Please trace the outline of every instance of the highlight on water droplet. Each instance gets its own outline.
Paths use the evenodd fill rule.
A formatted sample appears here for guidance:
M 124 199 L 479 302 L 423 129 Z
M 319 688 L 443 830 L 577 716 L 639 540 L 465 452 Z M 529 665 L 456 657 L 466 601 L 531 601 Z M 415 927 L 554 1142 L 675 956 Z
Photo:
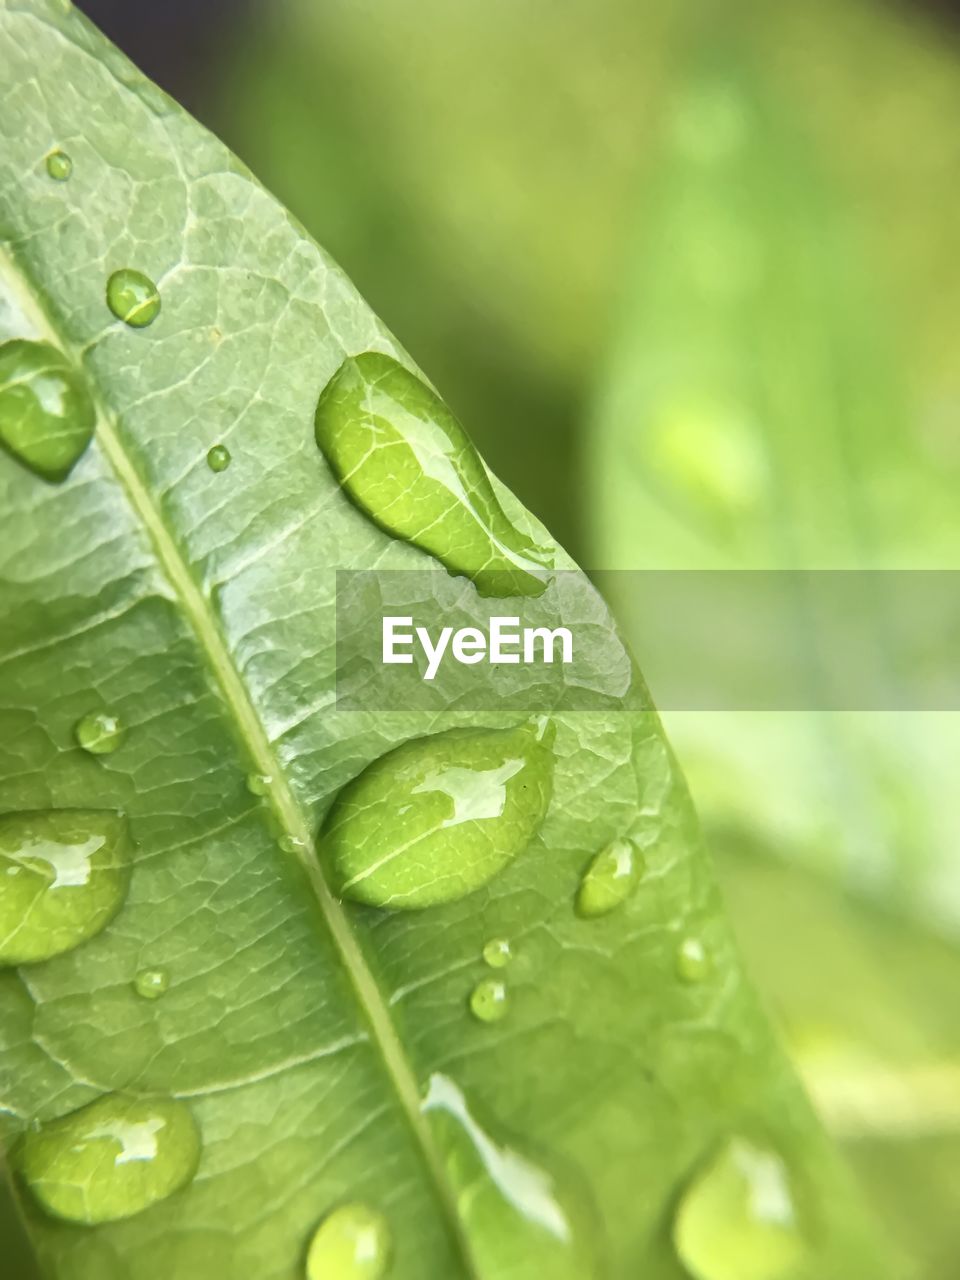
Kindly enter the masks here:
M 497 969 L 506 967 L 512 958 L 512 951 L 510 943 L 506 938 L 493 938 L 486 943 L 482 953 L 484 961 L 489 967 Z
M 472 991 L 469 1002 L 471 1011 L 478 1020 L 487 1023 L 499 1021 L 505 1016 L 509 1006 L 508 992 L 505 985 L 500 979 L 488 978 L 479 982 Z
M 65 809 L 14 813 L 0 816 L 0 965 L 28 964 L 43 961 L 69 950 L 97 934 L 115 916 L 126 896 L 129 879 L 130 846 L 125 818 L 113 811 Z
M 509 521 L 497 497 L 487 471 L 470 438 L 439 397 L 425 383 L 392 358 L 376 351 L 347 358 L 321 392 L 315 415 L 315 440 L 350 499 L 387 533 L 406 540 L 436 557 L 452 574 L 470 577 L 482 596 L 539 595 L 545 588 L 544 570 L 552 564 L 551 555 Z
M 122 723 L 118 717 L 107 712 L 91 712 L 81 718 L 74 727 L 74 735 L 79 746 L 89 753 L 98 755 L 112 753 L 120 746 L 124 731 Z
M 553 765 L 553 726 L 540 719 L 510 730 L 457 729 L 412 740 L 374 761 L 338 794 L 327 817 L 319 844 L 334 890 L 341 895 L 374 906 L 413 910 L 456 900 L 485 884 L 528 846 L 540 827 L 550 800 Z
M 174 1194 L 194 1177 L 200 1157 L 200 1138 L 189 1108 L 182 1102 L 167 1098 L 141 1098 L 113 1093 L 27 1133 L 20 1154 L 20 1170 L 33 1197 L 48 1214 L 76 1223 L 93 1224 L 127 1218 Z
M 220 473 L 226 470 L 232 461 L 232 457 L 228 448 L 222 444 L 216 444 L 209 449 L 206 456 L 207 464 L 210 470 L 216 473 Z
M 169 974 L 167 970 L 162 968 L 145 968 L 136 974 L 133 984 L 136 994 L 145 999 L 156 1000 L 167 992 L 169 985 Z
M 594 918 L 608 914 L 625 901 L 633 890 L 642 869 L 641 855 L 630 840 L 621 838 L 613 841 L 596 854 L 583 874 L 577 895 L 576 906 L 578 913 L 585 918 Z
M 73 165 L 71 157 L 61 149 L 57 148 L 47 154 L 45 161 L 46 171 L 49 177 L 57 181 L 66 181 L 71 176 Z
M 256 796 L 263 796 L 267 794 L 272 784 L 272 776 L 267 774 L 252 772 L 246 776 L 246 785 L 249 792 Z
M 391 1233 L 384 1214 L 364 1203 L 347 1203 L 336 1208 L 320 1223 L 313 1235 L 307 1252 L 306 1267 L 307 1280 L 378 1280 L 386 1274 L 391 1258 L 392 1244 Z
M 676 966 L 678 975 L 683 981 L 694 984 L 704 980 L 709 974 L 712 967 L 710 958 L 701 940 L 695 937 L 687 937 L 679 944 L 676 954 Z
M 0 344 L 0 445 L 22 464 L 47 481 L 58 483 L 64 481 L 90 444 L 96 421 L 94 405 L 84 379 L 60 351 L 48 343 L 22 339 L 14 339 Z
M 681 1263 L 695 1280 L 780 1280 L 794 1276 L 806 1250 L 788 1171 L 780 1155 L 734 1136 L 693 1177 L 679 1205 L 673 1227 L 674 1244 Z
M 148 326 L 155 320 L 161 309 L 161 299 L 156 284 L 142 272 L 131 268 L 123 268 L 112 273 L 107 282 L 106 299 L 108 307 L 115 316 L 131 327 L 140 328 Z

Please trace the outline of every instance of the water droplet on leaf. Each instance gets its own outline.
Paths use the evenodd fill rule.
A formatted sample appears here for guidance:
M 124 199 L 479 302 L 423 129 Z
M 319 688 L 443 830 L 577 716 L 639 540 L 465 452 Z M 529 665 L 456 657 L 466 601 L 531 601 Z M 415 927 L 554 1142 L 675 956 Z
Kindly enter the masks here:
M 31 470 L 48 481 L 62 482 L 90 444 L 95 425 L 95 410 L 84 380 L 62 353 L 48 343 L 15 339 L 0 345 L 0 445 Z
M 307 1253 L 306 1270 L 307 1280 L 378 1280 L 386 1274 L 391 1252 L 391 1234 L 386 1220 L 380 1212 L 362 1203 L 348 1203 L 333 1210 L 323 1221 L 314 1233 Z
M 137 1098 L 115 1093 L 26 1134 L 20 1159 L 23 1175 L 34 1197 L 48 1213 L 73 1222 L 91 1224 L 127 1218 L 168 1197 L 191 1180 L 199 1162 L 200 1143 L 196 1125 L 186 1104 L 171 1099 Z
M 498 969 L 506 966 L 512 958 L 512 952 L 509 940 L 502 938 L 495 938 L 488 941 L 483 948 L 483 958 L 488 966 Z
M 156 284 L 148 277 L 135 269 L 125 268 L 114 272 L 108 279 L 106 294 L 107 304 L 114 315 L 131 327 L 142 328 L 152 323 L 160 312 L 161 300 Z
M 258 796 L 262 796 L 267 794 L 272 783 L 272 779 L 271 775 L 259 773 L 251 773 L 247 775 L 246 784 L 248 791 L 252 794 Z
M 701 981 L 707 977 L 712 967 L 710 959 L 701 941 L 694 937 L 688 937 L 681 942 L 677 950 L 676 959 L 677 974 L 686 982 L 693 984 Z
M 346 360 L 321 393 L 315 416 L 315 437 L 335 475 L 355 504 L 389 534 L 407 540 L 438 558 L 452 574 L 470 577 L 482 596 L 539 595 L 545 587 L 541 572 L 550 564 L 548 553 L 510 523 L 498 500 L 485 467 L 465 430 L 429 386 L 387 355 L 370 351 Z
M 47 155 L 45 165 L 48 176 L 57 181 L 66 181 L 72 173 L 73 163 L 71 157 L 65 152 L 60 149 L 55 149 Z
M 211 471 L 218 473 L 222 472 L 228 468 L 232 460 L 231 455 L 227 447 L 221 444 L 217 444 L 210 448 L 206 456 L 207 464 Z
M 472 992 L 470 998 L 470 1008 L 475 1017 L 483 1022 L 490 1023 L 498 1021 L 503 1018 L 507 1011 L 509 1002 L 505 984 L 498 979 L 488 978 L 479 982 Z
M 120 744 L 124 732 L 122 724 L 118 717 L 105 712 L 97 712 L 86 715 L 75 725 L 74 732 L 76 740 L 83 749 L 93 754 L 108 754 L 114 752 Z
M 291 854 L 302 852 L 306 847 L 304 841 L 297 837 L 288 834 L 281 837 L 279 841 L 280 848 L 285 852 Z
M 165 969 L 159 968 L 143 969 L 137 973 L 133 983 L 136 993 L 144 999 L 154 1000 L 160 998 L 167 990 L 169 986 L 169 974 Z
M 793 1274 L 805 1251 L 786 1167 L 779 1156 L 739 1138 L 733 1138 L 694 1177 L 679 1206 L 673 1228 L 674 1243 L 682 1264 L 696 1280 L 777 1280 Z
M 632 842 L 626 839 L 617 839 L 596 854 L 583 875 L 577 896 L 576 904 L 578 913 L 583 917 L 592 918 L 607 914 L 621 904 L 631 893 L 641 870 L 640 857 Z
M 421 908 L 461 898 L 486 883 L 524 849 L 539 829 L 549 802 L 552 778 L 552 726 L 541 720 L 510 730 L 453 730 L 410 741 L 374 761 L 339 793 L 328 815 L 319 845 L 337 893 L 377 907 Z
M 111 811 L 65 809 L 7 814 L 0 818 L 0 866 L 6 873 L 0 877 L 0 965 L 27 964 L 45 960 L 68 950 L 98 933 L 118 911 L 126 894 L 129 877 L 129 843 L 125 818 Z

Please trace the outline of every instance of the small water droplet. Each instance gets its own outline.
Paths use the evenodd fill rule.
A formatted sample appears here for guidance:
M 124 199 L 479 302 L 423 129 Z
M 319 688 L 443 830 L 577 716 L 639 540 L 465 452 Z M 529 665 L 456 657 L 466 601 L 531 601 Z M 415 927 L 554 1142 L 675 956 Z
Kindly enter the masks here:
M 550 565 L 549 553 L 512 525 L 499 503 L 484 464 L 466 432 L 437 395 L 415 375 L 387 355 L 371 351 L 346 360 L 321 392 L 315 416 L 315 438 L 335 475 L 356 505 L 389 534 L 406 540 L 435 556 L 452 574 L 469 577 L 483 596 L 538 595 L 544 590 L 543 570 Z
M 194 1120 L 186 1104 L 170 1099 L 140 1098 L 114 1093 L 27 1133 L 19 1160 L 24 1178 L 35 1199 L 50 1214 L 76 1223 L 91 1224 L 128 1218 L 169 1196 L 192 1180 L 199 1160 L 200 1140 Z
M 805 1251 L 786 1165 L 779 1156 L 740 1138 L 733 1138 L 694 1176 L 681 1201 L 673 1227 L 674 1244 L 683 1266 L 697 1280 L 777 1280 L 793 1274 Z
M 0 444 L 19 461 L 44 479 L 57 483 L 64 480 L 87 448 L 93 435 L 96 417 L 94 406 L 83 378 L 70 364 L 64 355 L 48 343 L 16 339 L 0 344 Z
M 285 852 L 291 854 L 301 853 L 307 847 L 304 841 L 297 837 L 288 834 L 281 837 L 279 841 L 280 848 Z
M 147 276 L 133 268 L 124 268 L 112 273 L 107 282 L 106 301 L 112 313 L 129 326 L 139 328 L 146 327 L 155 320 L 161 309 L 161 299 L 156 284 Z
M 229 466 L 232 460 L 230 452 L 228 448 L 222 444 L 217 444 L 210 448 L 206 456 L 207 464 L 211 471 L 218 473 L 225 471 Z
M 618 907 L 632 892 L 642 868 L 640 855 L 631 841 L 618 838 L 596 854 L 583 875 L 577 896 L 576 905 L 579 915 L 588 918 L 603 916 Z
M 124 731 L 120 718 L 105 712 L 91 712 L 78 721 L 74 728 L 75 738 L 80 747 L 92 754 L 109 754 L 115 751 L 120 744 Z
M 512 958 L 512 951 L 509 941 L 504 938 L 495 938 L 488 941 L 483 948 L 483 958 L 488 966 L 498 969 L 506 967 Z
M 272 776 L 267 774 L 252 772 L 246 776 L 246 785 L 249 792 L 256 796 L 263 796 L 267 794 L 272 784 Z
M 7 814 L 0 818 L 0 864 L 7 872 L 0 884 L 0 965 L 27 964 L 42 961 L 69 950 L 98 933 L 118 911 L 126 895 L 129 877 L 129 843 L 125 818 L 111 811 L 65 809 Z
M 391 1253 L 391 1234 L 385 1217 L 378 1211 L 363 1203 L 347 1203 L 333 1210 L 320 1224 L 312 1237 L 307 1254 L 306 1269 L 307 1280 L 380 1280 L 386 1273 Z
M 469 1003 L 471 1011 L 478 1020 L 487 1023 L 499 1021 L 505 1016 L 509 1006 L 508 992 L 505 985 L 500 979 L 488 978 L 479 982 L 471 993 Z
M 136 993 L 144 999 L 155 1000 L 164 995 L 169 986 L 169 974 L 167 970 L 160 968 L 144 969 L 136 974 L 133 985 Z
M 681 942 L 677 949 L 676 958 L 676 964 L 677 972 L 683 981 L 693 984 L 700 982 L 708 976 L 712 967 L 710 959 L 701 941 L 695 937 L 688 937 Z
M 374 761 L 338 794 L 325 822 L 320 847 L 337 893 L 374 906 L 410 909 L 456 900 L 486 883 L 526 847 L 539 828 L 549 803 L 552 779 L 552 726 L 541 720 L 510 730 L 453 730 L 410 741 Z
M 61 149 L 57 148 L 52 151 L 46 156 L 45 165 L 48 176 L 57 181 L 67 181 L 72 174 L 73 164 L 71 157 Z

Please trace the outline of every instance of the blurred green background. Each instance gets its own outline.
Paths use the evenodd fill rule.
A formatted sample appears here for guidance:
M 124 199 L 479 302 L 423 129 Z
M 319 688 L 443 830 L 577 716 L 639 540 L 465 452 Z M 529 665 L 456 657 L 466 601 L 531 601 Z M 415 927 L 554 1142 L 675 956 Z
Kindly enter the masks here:
M 583 564 L 601 568 L 958 568 L 960 462 L 960 38 L 954 6 L 875 0 L 698 0 L 168 0 L 163 6 L 94 0 L 80 5 L 152 76 L 223 137 L 338 260 L 459 414 L 493 468 Z M 712 842 L 746 959 L 829 1126 L 844 1144 L 891 1235 L 920 1280 L 955 1280 L 960 1271 L 960 828 L 957 808 L 960 731 L 956 715 L 808 713 L 666 716 Z M 615 601 L 643 663 L 643 619 L 626 592 Z M 876 601 L 877 635 L 896 625 L 896 600 Z

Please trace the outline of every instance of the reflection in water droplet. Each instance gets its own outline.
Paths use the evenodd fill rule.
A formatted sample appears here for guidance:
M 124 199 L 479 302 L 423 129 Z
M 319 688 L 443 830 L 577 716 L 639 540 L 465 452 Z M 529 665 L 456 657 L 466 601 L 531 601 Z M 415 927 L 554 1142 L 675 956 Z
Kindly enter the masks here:
M 780 1156 L 735 1137 L 693 1178 L 679 1206 L 673 1228 L 674 1243 L 681 1262 L 695 1280 L 779 1280 L 796 1274 L 795 1269 L 805 1251 L 787 1170 Z
M 231 455 L 227 447 L 221 444 L 217 444 L 210 448 L 206 456 L 207 464 L 211 471 L 218 473 L 222 472 L 228 468 L 232 460 Z
M 483 958 L 488 966 L 498 969 L 507 966 L 512 958 L 512 951 L 509 941 L 504 938 L 495 938 L 488 941 L 483 948 Z
M 57 181 L 66 181 L 72 173 L 73 163 L 69 155 L 60 149 L 55 149 L 47 155 L 45 165 L 48 176 Z
M 169 974 L 165 969 L 159 968 L 141 970 L 137 973 L 133 983 L 136 993 L 144 999 L 155 1000 L 164 995 L 169 986 Z
M 341 895 L 376 906 L 396 908 L 420 908 L 460 898 L 488 881 L 528 845 L 542 822 L 549 801 L 552 778 L 552 726 L 541 720 L 510 730 L 453 730 L 410 741 L 376 760 L 339 793 L 328 815 L 320 845 L 334 887 Z
M 481 1021 L 489 1023 L 501 1020 L 507 1011 L 509 1003 L 507 991 L 504 983 L 500 979 L 487 978 L 477 984 L 470 996 L 470 1008 L 475 1017 Z
M 678 975 L 686 982 L 693 984 L 701 981 L 709 975 L 711 968 L 711 962 L 701 941 L 694 937 L 688 937 L 681 942 L 676 952 L 676 965 Z
M 106 712 L 92 712 L 83 717 L 74 727 L 75 738 L 80 747 L 92 754 L 109 754 L 117 750 L 123 736 L 123 726 L 119 718 Z
M 387 1273 L 391 1252 L 391 1234 L 385 1218 L 380 1212 L 363 1203 L 347 1203 L 333 1210 L 316 1229 L 309 1246 L 306 1264 L 307 1280 L 378 1280 Z
M 66 809 L 8 814 L 0 817 L 0 886 L 0 965 L 27 964 L 45 960 L 68 950 L 98 933 L 118 911 L 126 894 L 129 877 L 129 844 L 125 819 L 116 812 Z
M 0 445 L 31 470 L 50 482 L 62 482 L 88 447 L 93 434 L 96 417 L 90 394 L 82 377 L 59 351 L 48 343 L 16 339 L 0 344 Z
M 271 775 L 259 773 L 251 773 L 247 775 L 246 784 L 248 791 L 252 794 L 258 796 L 263 796 L 268 792 L 272 783 L 272 779 Z
M 115 1093 L 26 1134 L 20 1158 L 23 1177 L 36 1200 L 50 1214 L 76 1223 L 91 1224 L 127 1218 L 164 1199 L 191 1180 L 199 1162 L 200 1140 L 188 1106 L 172 1099 L 136 1098 Z
M 430 387 L 387 355 L 371 352 L 347 359 L 322 391 L 315 415 L 316 441 L 350 498 L 380 527 L 434 555 L 453 574 L 471 577 L 482 596 L 539 595 L 544 588 L 543 571 L 550 563 L 549 554 L 511 524 L 500 505 L 484 465 L 465 431 Z
M 631 841 L 618 838 L 596 854 L 583 875 L 577 896 L 576 904 L 578 913 L 583 917 L 592 918 L 607 914 L 621 904 L 632 892 L 641 870 L 641 857 Z
M 106 294 L 107 305 L 114 315 L 131 327 L 140 328 L 148 326 L 155 320 L 161 309 L 161 299 L 156 285 L 149 277 L 134 269 L 126 268 L 114 272 L 108 279 Z

